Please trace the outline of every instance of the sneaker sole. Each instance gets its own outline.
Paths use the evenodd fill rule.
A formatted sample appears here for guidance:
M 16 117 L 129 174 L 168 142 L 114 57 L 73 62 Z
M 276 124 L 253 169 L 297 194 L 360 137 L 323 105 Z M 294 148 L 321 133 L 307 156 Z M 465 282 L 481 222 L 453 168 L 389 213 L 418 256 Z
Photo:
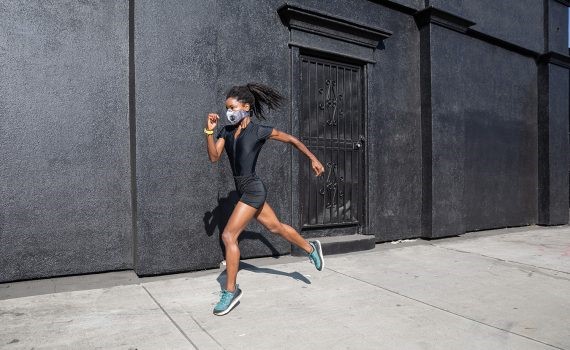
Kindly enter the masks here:
M 321 268 L 316 270 L 321 271 L 323 270 L 325 265 L 324 261 L 324 257 L 323 255 L 320 241 L 317 240 L 313 242 L 315 242 L 315 247 L 316 245 L 318 255 L 321 261 Z
M 230 312 L 235 306 L 242 296 L 243 294 L 243 293 L 240 289 L 240 292 L 238 296 L 234 298 L 232 302 L 231 302 L 226 310 L 217 313 L 215 311 L 213 315 L 222 316 Z

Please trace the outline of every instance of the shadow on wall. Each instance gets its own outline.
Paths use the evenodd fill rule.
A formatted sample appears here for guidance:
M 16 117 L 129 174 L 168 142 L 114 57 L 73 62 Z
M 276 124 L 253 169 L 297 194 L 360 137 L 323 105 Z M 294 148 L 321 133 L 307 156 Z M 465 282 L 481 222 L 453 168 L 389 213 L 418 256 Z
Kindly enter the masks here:
M 217 230 L 218 233 L 218 241 L 223 258 L 225 255 L 225 247 L 222 240 L 222 233 L 231 215 L 234 208 L 239 200 L 239 195 L 237 191 L 231 191 L 227 197 L 220 197 L 218 193 L 218 204 L 213 210 L 205 213 L 203 219 L 206 233 L 210 237 L 214 235 Z M 238 244 L 243 240 L 259 240 L 271 250 L 273 256 L 277 256 L 280 255 L 278 250 L 259 232 L 244 230 L 240 235 L 238 239 Z

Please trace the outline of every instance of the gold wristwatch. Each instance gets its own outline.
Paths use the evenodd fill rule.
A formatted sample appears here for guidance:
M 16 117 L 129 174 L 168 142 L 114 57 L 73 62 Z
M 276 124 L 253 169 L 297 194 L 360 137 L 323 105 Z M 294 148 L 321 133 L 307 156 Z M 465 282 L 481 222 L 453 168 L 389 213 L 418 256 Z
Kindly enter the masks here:
M 214 132 L 214 130 L 209 130 L 206 128 L 204 128 L 204 133 L 210 135 L 212 135 Z

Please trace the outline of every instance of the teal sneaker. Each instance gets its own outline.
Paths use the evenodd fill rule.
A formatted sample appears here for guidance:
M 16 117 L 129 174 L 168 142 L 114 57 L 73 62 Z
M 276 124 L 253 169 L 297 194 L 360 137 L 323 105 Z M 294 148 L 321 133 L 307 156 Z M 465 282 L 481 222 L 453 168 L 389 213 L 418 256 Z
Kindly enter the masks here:
M 313 248 L 312 252 L 309 255 L 310 261 L 314 264 L 318 271 L 322 271 L 324 267 L 324 259 L 323 255 L 320 241 L 316 240 L 314 241 L 310 241 L 309 243 Z
M 216 315 L 221 316 L 229 313 L 232 309 L 237 303 L 243 294 L 241 290 L 237 284 L 234 293 L 224 289 L 220 292 L 221 297 L 219 302 L 215 305 L 213 312 Z

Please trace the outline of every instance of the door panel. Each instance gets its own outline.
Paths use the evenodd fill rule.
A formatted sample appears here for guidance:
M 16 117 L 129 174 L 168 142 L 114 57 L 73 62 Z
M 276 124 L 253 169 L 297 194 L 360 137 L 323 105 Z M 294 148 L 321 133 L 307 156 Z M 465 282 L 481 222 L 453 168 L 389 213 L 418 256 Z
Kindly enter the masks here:
M 363 67 L 308 56 L 300 55 L 300 86 L 301 90 L 300 101 L 300 139 L 315 155 L 325 167 L 325 173 L 319 177 L 314 176 L 309 159 L 303 157 L 300 173 L 300 187 L 301 220 L 302 228 L 315 228 L 353 225 L 357 226 L 362 224 L 362 207 L 364 202 L 362 185 L 364 181 L 364 136 L 363 124 L 364 110 L 363 87 Z

